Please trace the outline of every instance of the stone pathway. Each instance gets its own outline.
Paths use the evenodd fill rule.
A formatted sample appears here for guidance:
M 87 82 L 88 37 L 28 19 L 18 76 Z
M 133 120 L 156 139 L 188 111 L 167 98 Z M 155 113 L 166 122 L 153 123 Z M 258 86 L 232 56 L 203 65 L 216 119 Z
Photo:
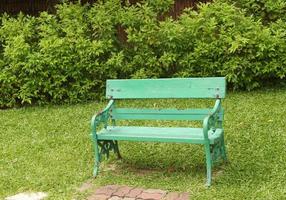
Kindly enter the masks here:
M 190 194 L 186 193 L 168 192 L 163 190 L 155 189 L 145 189 L 133 187 L 114 185 L 108 185 L 97 189 L 92 195 L 87 198 L 87 200 L 189 200 L 189 195 Z
M 40 192 L 30 193 L 32 192 L 27 192 L 25 193 L 20 193 L 16 195 L 4 198 L 6 199 L 4 200 L 40 200 L 45 199 L 48 195 L 46 193 Z

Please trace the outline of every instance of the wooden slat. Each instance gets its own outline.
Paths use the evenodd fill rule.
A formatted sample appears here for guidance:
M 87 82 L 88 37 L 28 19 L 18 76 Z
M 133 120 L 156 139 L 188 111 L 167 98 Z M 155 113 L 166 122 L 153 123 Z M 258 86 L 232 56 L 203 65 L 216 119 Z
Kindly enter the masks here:
M 206 142 L 204 138 L 203 132 L 203 128 L 184 128 L 176 127 L 172 128 L 168 127 L 169 128 L 159 127 L 152 127 L 120 126 L 109 126 L 105 129 L 102 129 L 97 135 L 98 140 L 115 140 L 136 141 L 169 142 L 189 143 L 202 144 Z M 214 143 L 214 141 L 220 137 L 222 133 L 222 129 L 217 129 L 215 133 L 213 133 L 210 130 L 208 135 L 210 143 Z
M 226 90 L 226 82 L 224 77 L 210 77 L 208 78 L 182 78 L 160 79 L 135 79 L 107 80 L 106 93 L 107 98 L 119 99 L 152 98 L 224 98 Z
M 130 119 L 138 120 L 203 120 L 211 111 L 211 109 L 186 109 L 182 110 L 176 109 L 139 109 L 121 108 L 117 108 L 112 110 L 111 114 L 113 119 L 124 120 L 132 120 Z M 220 114 L 220 117 L 222 120 L 223 116 L 223 110 Z

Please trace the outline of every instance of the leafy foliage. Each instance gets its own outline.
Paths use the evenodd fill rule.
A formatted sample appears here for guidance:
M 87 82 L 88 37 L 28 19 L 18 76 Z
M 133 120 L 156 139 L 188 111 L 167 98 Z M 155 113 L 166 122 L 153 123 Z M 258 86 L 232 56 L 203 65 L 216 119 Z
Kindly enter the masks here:
M 125 26 L 128 37 L 128 46 L 124 50 L 128 53 L 124 53 L 127 69 L 131 70 L 131 76 L 136 78 L 155 77 L 167 77 L 176 76 L 180 77 L 199 76 L 226 76 L 228 81 L 236 88 L 241 88 L 252 89 L 259 86 L 262 80 L 269 78 L 284 78 L 286 73 L 285 68 L 285 42 L 285 35 L 283 35 L 283 29 L 277 25 L 272 27 L 272 30 L 263 26 L 260 22 L 251 17 L 246 16 L 244 12 L 232 6 L 225 3 L 215 3 L 211 4 L 204 4 L 199 7 L 199 11 L 188 10 L 176 21 L 170 18 L 163 21 L 158 21 L 153 13 L 148 14 L 148 7 L 135 8 L 131 7 L 124 13 L 131 18 L 133 12 L 142 17 L 133 16 L 137 23 L 130 22 L 124 18 L 123 22 Z
M 37 103 L 43 103 L 50 102 L 54 103 L 67 102 L 77 102 L 81 100 L 93 99 L 97 96 L 96 92 L 102 91 L 104 85 L 105 79 L 116 77 L 116 71 L 108 69 L 113 66 L 114 54 L 117 50 L 114 46 L 114 32 L 106 33 L 107 29 L 113 30 L 105 24 L 97 24 L 95 19 L 103 15 L 99 12 L 94 12 L 97 8 L 90 8 L 76 4 L 63 4 L 58 6 L 56 15 L 52 15 L 44 12 L 38 18 L 20 15 L 16 18 L 4 16 L 2 20 L 1 35 L 1 40 L 3 49 L 0 80 L 1 84 L 1 106 L 12 106 L 16 104 Z M 101 12 L 105 11 L 98 5 Z
M 220 1 L 231 3 L 240 8 L 244 9 L 249 15 L 253 15 L 256 19 L 263 21 L 263 23 L 268 24 L 272 22 L 274 22 L 280 19 L 286 20 L 286 1 L 284 0 L 242 0 L 238 1 L 234 0 L 217 0 Z
M 71 102 L 78 102 L 102 97 L 106 78 L 141 78 L 207 76 L 226 76 L 231 87 L 250 90 L 260 86 L 267 80 L 284 79 L 286 72 L 286 37 L 285 33 L 286 23 L 284 13 L 284 3 L 279 0 L 270 5 L 270 1 L 265 1 L 265 5 L 272 8 L 273 12 L 271 20 L 260 15 L 250 16 L 249 14 L 257 1 L 244 1 L 234 4 L 229 0 L 218 0 L 211 4 L 201 4 L 197 11 L 187 9 L 176 21 L 165 14 L 173 3 L 173 0 L 163 1 L 152 1 L 146 0 L 134 5 L 122 4 L 120 0 L 100 1 L 92 5 L 85 5 L 66 3 L 58 5 L 56 14 L 41 13 L 40 17 L 31 17 L 20 14 L 16 17 L 2 16 L 0 24 L 0 107 L 12 107 L 17 105 Z M 264 10 L 259 6 L 260 11 Z

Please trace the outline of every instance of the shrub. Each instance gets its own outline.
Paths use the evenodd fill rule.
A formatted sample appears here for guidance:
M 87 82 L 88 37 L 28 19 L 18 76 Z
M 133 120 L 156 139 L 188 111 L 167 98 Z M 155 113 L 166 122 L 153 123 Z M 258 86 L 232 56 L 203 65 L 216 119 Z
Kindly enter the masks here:
M 261 85 L 264 79 L 273 78 L 284 78 L 285 74 L 285 63 L 281 62 L 281 58 L 285 53 L 285 40 L 278 34 L 265 27 L 258 21 L 251 17 L 245 16 L 245 13 L 231 5 L 219 2 L 211 4 L 203 4 L 199 7 L 199 11 L 187 11 L 176 21 L 170 18 L 163 21 L 157 21 L 155 13 L 150 12 L 148 7 L 142 6 L 138 11 L 131 8 L 125 12 L 137 13 L 136 15 L 126 14 L 137 23 L 130 22 L 125 25 L 128 35 L 128 45 L 126 49 L 126 65 L 131 71 L 132 77 L 140 78 L 145 77 L 169 77 L 176 76 L 180 77 L 201 76 L 226 76 L 228 81 L 235 88 L 241 88 L 252 89 Z
M 6 14 L 2 19 L 0 33 L 1 52 L 0 61 L 1 72 L 0 77 L 1 90 L 0 91 L 0 106 L 12 106 L 16 104 L 20 100 L 23 102 L 27 102 L 31 103 L 29 96 L 33 96 L 38 91 L 34 91 L 34 88 L 28 88 L 31 86 L 31 82 L 36 82 L 37 80 L 35 74 L 36 69 L 29 68 L 29 58 L 33 55 L 32 52 L 34 52 L 36 48 L 37 40 L 36 31 L 36 18 L 32 17 L 25 16 L 20 14 L 17 19 L 9 18 Z
M 109 78 L 144 78 L 169 77 L 222 76 L 226 76 L 231 87 L 239 89 L 253 89 L 262 85 L 266 80 L 283 79 L 286 73 L 286 49 L 285 20 L 277 18 L 266 26 L 260 20 L 248 15 L 248 12 L 220 0 L 210 4 L 201 4 L 197 11 L 187 9 L 176 21 L 170 17 L 163 18 L 172 4 L 173 0 L 163 1 L 146 0 L 134 5 L 122 5 L 120 0 L 111 0 L 89 5 L 72 4 L 64 3 L 59 5 L 55 14 L 42 13 L 39 17 L 32 17 L 21 14 L 16 17 L 2 16 L 0 24 L 0 107 L 12 107 L 18 105 L 54 103 L 71 103 L 100 98 L 105 86 L 105 80 Z M 119 30 L 124 30 L 126 34 L 126 39 L 118 37 Z
M 257 20 L 261 20 L 264 24 L 268 24 L 276 21 L 280 19 L 286 20 L 286 1 L 284 0 L 238 0 L 240 1 L 234 0 L 217 0 L 220 1 L 231 3 L 240 8 L 244 9 L 248 15 L 254 16 Z
M 96 4 L 95 8 L 90 8 L 76 4 L 63 4 L 58 6 L 56 16 L 43 12 L 39 18 L 25 16 L 21 14 L 16 18 L 5 16 L 2 19 L 2 26 L 0 30 L 3 52 L 1 56 L 1 74 L 0 78 L 1 88 L 1 99 L 0 103 L 1 107 L 9 107 L 19 104 L 27 104 L 36 103 L 40 104 L 50 102 L 54 103 L 69 102 L 75 102 L 92 99 L 99 96 L 97 92 L 101 92 L 104 86 L 105 79 L 116 77 L 116 71 L 109 68 L 114 66 L 115 54 L 117 49 L 114 46 L 114 31 L 110 33 L 106 33 L 107 29 L 114 30 L 106 24 L 97 24 L 95 19 L 99 18 L 103 19 L 102 13 L 104 12 L 105 7 Z M 101 8 L 100 12 L 94 12 L 97 7 Z

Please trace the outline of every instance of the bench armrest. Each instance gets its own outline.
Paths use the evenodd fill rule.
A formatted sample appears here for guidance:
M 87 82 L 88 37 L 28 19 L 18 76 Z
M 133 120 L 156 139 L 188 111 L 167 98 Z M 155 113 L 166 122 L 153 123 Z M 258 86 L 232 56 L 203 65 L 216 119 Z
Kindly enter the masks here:
M 208 131 L 211 129 L 215 130 L 216 129 L 219 117 L 218 115 L 221 109 L 221 100 L 219 99 L 217 99 L 213 108 L 209 114 L 209 115 L 204 118 L 203 123 L 203 128 L 204 138 L 207 139 L 208 139 Z
M 91 127 L 92 133 L 96 133 L 96 128 L 100 123 L 104 123 L 105 127 L 107 126 L 108 120 L 110 116 L 110 110 L 112 109 L 114 102 L 114 100 L 110 100 L 108 104 L 104 109 L 93 116 L 91 120 Z

